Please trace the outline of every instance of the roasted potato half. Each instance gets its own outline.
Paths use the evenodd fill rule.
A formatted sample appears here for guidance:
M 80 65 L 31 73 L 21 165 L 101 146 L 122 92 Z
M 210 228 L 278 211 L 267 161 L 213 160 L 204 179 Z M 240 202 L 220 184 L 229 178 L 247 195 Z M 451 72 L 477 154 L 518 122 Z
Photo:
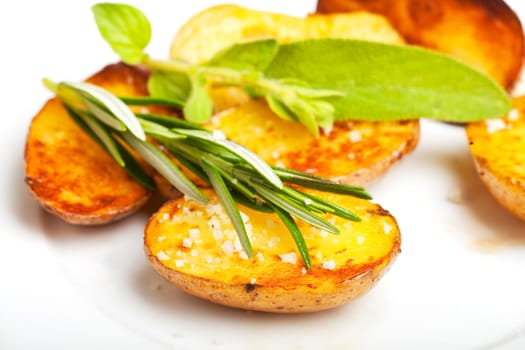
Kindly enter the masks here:
M 128 175 L 105 151 L 77 126 L 57 99 L 53 98 L 47 102 L 34 118 L 31 123 L 25 147 L 25 178 L 29 191 L 45 209 L 70 223 L 83 225 L 102 224 L 121 218 L 132 213 L 143 205 L 152 194 Z M 119 95 L 129 96 L 146 95 L 146 73 L 122 64 L 114 64 L 106 67 L 87 80 L 91 83 L 102 86 Z
M 483 71 L 491 76 L 509 90 L 517 80 L 523 64 L 524 54 L 524 38 L 522 26 L 518 17 L 503 0 L 400 0 L 396 1 L 382 0 L 319 0 L 317 7 L 318 13 L 335 13 L 359 11 L 367 11 L 384 15 L 409 43 L 419 45 L 449 54 Z
M 304 234 L 312 260 L 312 268 L 307 271 L 297 251 L 293 239 L 276 215 L 263 213 L 241 207 L 241 211 L 246 214 L 245 220 L 254 250 L 254 257 L 249 259 L 242 250 L 234 229 L 214 194 L 210 191 L 205 191 L 211 200 L 206 206 L 181 198 L 166 203 L 150 219 L 145 229 L 144 245 L 147 256 L 156 271 L 165 278 L 186 292 L 212 302 L 236 308 L 281 313 L 311 312 L 332 308 L 353 300 L 370 290 L 387 270 L 400 250 L 400 232 L 395 219 L 378 205 L 365 200 L 336 194 L 316 193 L 320 197 L 351 209 L 361 216 L 362 222 L 351 222 L 335 217 L 325 217 L 342 230 L 339 235 L 330 234 L 299 222 L 299 226 Z
M 269 164 L 288 168 L 339 181 L 345 183 L 363 186 L 371 184 L 387 171 L 390 167 L 415 148 L 419 139 L 419 121 L 391 122 L 342 121 L 334 124 L 333 128 L 316 139 L 302 124 L 284 120 L 275 115 L 263 100 L 254 100 L 215 115 L 207 127 L 220 130 L 229 138 L 252 150 Z
M 392 43 L 402 43 L 403 39 L 391 26 L 384 17 L 368 13 L 325 15 L 314 15 L 302 18 L 254 10 L 234 5 L 220 5 L 212 7 L 200 12 L 186 22 L 176 34 L 171 46 L 171 56 L 195 63 L 208 60 L 218 51 L 242 40 L 273 37 L 282 42 L 290 42 L 303 39 L 328 37 L 349 38 Z
M 368 185 L 376 180 L 401 158 L 416 147 L 419 137 L 419 121 L 382 123 L 364 122 L 337 122 L 333 128 L 315 140 L 303 125 L 282 120 L 269 109 L 264 101 L 258 100 L 252 101 L 239 89 L 221 88 L 213 91 L 216 109 L 223 112 L 216 115 L 206 127 L 223 131 L 228 137 L 252 150 L 270 163 L 353 184 Z M 400 36 L 382 16 L 364 13 L 333 15 L 316 15 L 300 18 L 253 10 L 233 5 L 221 5 L 204 10 L 185 23 L 174 38 L 171 49 L 171 56 L 184 59 L 191 62 L 200 62 L 208 59 L 219 50 L 241 40 L 272 36 L 284 43 L 307 38 L 342 37 L 398 44 L 404 43 Z
M 525 99 L 525 95 L 514 100 L 514 108 L 506 117 L 474 123 L 467 125 L 466 131 L 470 146 L 470 150 L 481 179 L 496 200 L 505 208 L 520 219 L 525 220 Z

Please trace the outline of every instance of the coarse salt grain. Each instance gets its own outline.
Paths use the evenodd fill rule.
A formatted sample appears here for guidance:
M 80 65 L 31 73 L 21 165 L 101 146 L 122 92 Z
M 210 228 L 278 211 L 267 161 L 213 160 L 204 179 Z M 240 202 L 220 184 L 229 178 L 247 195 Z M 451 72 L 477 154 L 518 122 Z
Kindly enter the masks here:
M 213 261 L 213 257 L 211 256 L 207 256 L 205 259 L 208 264 L 212 263 Z
M 497 118 L 499 119 L 489 119 L 485 121 L 488 133 L 491 134 L 498 131 L 502 130 L 506 128 L 506 124 L 504 120 Z
M 331 260 L 323 261 L 322 267 L 325 269 L 330 270 L 331 270 L 335 269 L 336 265 L 334 260 L 333 259 Z
M 191 247 L 193 244 L 193 240 L 190 238 L 184 238 L 182 243 L 183 247 L 187 248 L 191 248 Z
M 304 267 L 303 266 L 301 270 L 302 274 L 306 274 L 307 273 L 307 269 Z
M 198 255 L 198 251 L 196 249 L 192 249 L 190 252 L 190 255 L 195 257 L 196 256 Z
M 162 218 L 164 221 L 169 220 L 170 216 L 170 214 L 168 213 L 164 213 L 162 217 Z
M 393 228 L 389 223 L 385 222 L 383 224 L 383 231 L 385 234 L 389 234 L 392 230 Z
M 278 159 L 280 155 L 281 154 L 277 151 L 273 151 L 275 152 L 272 152 L 272 158 L 274 159 Z
M 296 254 L 295 252 L 291 252 L 289 253 L 283 254 L 279 254 L 281 261 L 285 263 L 296 264 L 297 258 Z
M 312 204 L 312 200 L 309 198 L 305 198 L 304 200 L 304 204 L 307 205 L 307 206 Z
M 241 211 L 240 213 L 243 223 L 247 224 L 245 223 L 249 222 L 249 216 L 243 212 Z
M 186 261 L 185 259 L 175 259 L 174 262 L 177 268 L 178 267 L 183 267 L 185 265 Z
M 201 233 L 200 229 L 196 228 L 193 228 L 189 230 L 190 239 L 191 237 L 194 240 L 196 240 L 200 238 L 200 233 Z
M 168 260 L 171 258 L 163 251 L 161 251 L 157 253 L 157 257 L 158 259 L 163 261 Z
M 268 247 L 272 247 L 278 243 L 279 243 L 280 239 L 279 237 L 273 237 L 269 239 L 268 243 Z
M 209 221 L 208 224 L 208 226 L 212 229 L 219 229 L 220 227 L 220 221 L 216 216 L 212 216 Z
M 321 229 L 319 232 L 319 234 L 322 238 L 326 238 L 328 236 L 328 232 L 324 230 Z
M 248 255 L 245 253 L 247 252 L 241 251 L 239 253 L 239 258 L 240 258 L 244 260 L 248 260 Z
M 361 133 L 357 130 L 353 130 L 348 133 L 349 138 L 352 143 L 356 143 L 361 141 L 362 139 Z
M 216 229 L 212 231 L 212 234 L 215 240 L 221 240 L 223 238 L 223 234 L 221 230 L 218 230 Z
M 316 257 L 318 260 L 322 260 L 323 256 L 322 251 L 321 253 L 320 251 L 316 253 Z
M 256 255 L 257 259 L 260 261 L 264 261 L 264 255 L 260 252 L 259 251 Z
M 222 208 L 221 205 L 217 204 L 211 204 L 206 206 L 206 211 L 208 214 L 209 215 L 219 214 L 222 212 Z
M 166 238 L 166 236 L 160 236 L 157 238 L 157 242 L 161 242 L 165 240 Z
M 353 153 L 348 153 L 347 156 L 347 158 L 351 160 L 355 159 L 355 154 Z
M 226 240 L 221 246 L 221 247 L 223 251 L 226 255 L 230 255 L 233 254 L 234 250 L 234 246 L 231 240 Z
M 251 286 L 252 285 L 255 285 L 256 281 L 256 278 L 252 278 L 250 281 Z
M 508 119 L 511 121 L 515 121 L 519 119 L 519 111 L 516 109 L 512 109 L 508 114 Z
M 365 241 L 365 237 L 361 236 L 358 236 L 356 240 L 358 244 L 363 244 Z

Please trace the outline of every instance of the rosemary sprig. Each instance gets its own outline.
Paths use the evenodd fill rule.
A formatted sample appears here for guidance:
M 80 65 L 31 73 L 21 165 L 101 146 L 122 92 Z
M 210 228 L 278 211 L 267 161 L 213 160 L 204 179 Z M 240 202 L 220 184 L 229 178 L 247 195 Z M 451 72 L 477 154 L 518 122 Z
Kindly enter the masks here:
M 285 185 L 282 181 L 313 189 L 347 194 L 363 198 L 370 198 L 363 188 L 345 185 L 300 172 L 281 168 L 272 168 L 251 151 L 228 139 L 220 132 L 207 130 L 188 122 L 172 117 L 150 114 L 135 114 L 117 97 L 102 88 L 86 83 L 65 83 L 53 84 L 46 80 L 46 85 L 54 91 L 74 121 L 110 154 L 116 162 L 147 187 L 152 188 L 153 183 L 126 149 L 131 148 L 168 180 L 171 184 L 188 197 L 201 203 L 207 203 L 208 199 L 184 174 L 171 159 L 176 159 L 187 168 L 212 186 L 231 221 L 247 256 L 252 258 L 253 254 L 250 238 L 238 207 L 237 202 L 259 211 L 277 214 L 291 233 L 306 267 L 311 269 L 311 261 L 305 240 L 295 220 L 301 220 L 326 231 L 337 234 L 339 230 L 318 214 L 329 213 L 350 220 L 357 221 L 361 219 L 351 211 L 295 188 Z

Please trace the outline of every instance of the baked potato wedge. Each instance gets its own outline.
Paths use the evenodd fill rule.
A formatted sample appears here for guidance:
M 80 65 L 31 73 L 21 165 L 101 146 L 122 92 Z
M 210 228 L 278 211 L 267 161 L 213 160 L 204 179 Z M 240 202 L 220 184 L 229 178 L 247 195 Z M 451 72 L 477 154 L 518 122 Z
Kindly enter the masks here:
M 466 128 L 466 133 L 469 141 L 471 153 L 476 167 L 481 179 L 492 195 L 503 207 L 522 220 L 525 220 L 525 95 L 514 100 L 514 108 L 506 117 L 469 124 Z
M 103 224 L 129 215 L 145 204 L 152 193 L 127 174 L 103 149 L 78 127 L 68 114 L 58 99 L 54 98 L 49 100 L 33 119 L 30 126 L 25 147 L 25 178 L 29 191 L 45 209 L 70 223 L 86 225 Z M 91 83 L 102 86 L 118 95 L 129 96 L 147 95 L 146 82 L 147 76 L 143 71 L 121 64 L 114 64 L 106 67 L 88 79 Z
M 332 129 L 316 139 L 302 124 L 284 120 L 274 114 L 264 100 L 253 100 L 215 115 L 206 127 L 221 130 L 227 137 L 252 150 L 269 164 L 296 170 L 354 185 L 367 186 L 374 182 L 399 160 L 415 148 L 419 139 L 419 120 L 392 122 L 343 121 L 335 123 Z
M 402 43 L 403 39 L 392 27 L 384 17 L 368 13 L 325 15 L 314 15 L 302 18 L 254 10 L 234 5 L 217 5 L 200 12 L 186 22 L 176 34 L 172 42 L 170 56 L 194 63 L 207 61 L 218 51 L 242 40 L 273 37 L 282 42 L 290 42 L 305 39 L 330 37 L 358 39 L 390 43 Z
M 400 232 L 395 219 L 377 204 L 353 197 L 326 193 L 315 193 L 319 197 L 351 209 L 362 218 L 362 222 L 352 222 L 336 217 L 327 216 L 341 231 L 339 235 L 328 234 L 301 222 L 298 223 L 305 237 L 312 260 L 312 267 L 309 271 L 304 267 L 291 236 L 275 214 L 267 214 L 241 207 L 246 216 L 246 222 L 254 251 L 254 258 L 248 258 L 242 250 L 233 227 L 214 194 L 210 191 L 205 191 L 211 202 L 206 206 L 181 198 L 166 203 L 150 219 L 145 229 L 144 245 L 147 256 L 155 270 L 166 279 L 188 293 L 215 303 L 242 309 L 282 313 L 312 312 L 332 308 L 353 300 L 370 290 L 387 270 L 400 250 Z
M 259 100 L 251 101 L 241 90 L 233 88 L 221 88 L 213 91 L 216 111 L 224 111 L 214 117 L 207 127 L 223 131 L 227 137 L 251 149 L 269 163 L 311 173 L 320 176 L 358 185 L 368 185 L 376 180 L 401 158 L 415 148 L 419 139 L 419 121 L 378 123 L 368 122 L 340 122 L 335 124 L 332 130 L 315 139 L 304 126 L 278 118 L 267 106 L 265 102 Z M 315 15 L 304 18 L 299 18 L 253 10 L 233 5 L 223 5 L 210 8 L 199 13 L 184 24 L 174 38 L 171 48 L 171 56 L 193 62 L 200 62 L 208 59 L 217 51 L 241 40 L 272 36 L 283 42 L 310 38 L 341 37 L 402 44 L 402 39 L 383 17 L 366 13 L 331 15 Z
M 524 38 L 522 26 L 518 17 L 503 0 L 400 0 L 396 1 L 382 0 L 319 0 L 317 7 L 318 13 L 337 13 L 359 11 L 367 11 L 385 16 L 409 43 L 422 46 L 449 54 L 477 68 L 491 76 L 509 90 L 518 78 L 523 64 L 524 54 Z

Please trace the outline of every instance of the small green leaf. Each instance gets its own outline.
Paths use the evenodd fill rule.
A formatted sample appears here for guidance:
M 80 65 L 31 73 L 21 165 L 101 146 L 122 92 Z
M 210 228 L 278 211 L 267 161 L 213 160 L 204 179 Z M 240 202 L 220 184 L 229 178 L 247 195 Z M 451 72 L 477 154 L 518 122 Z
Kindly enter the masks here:
M 93 6 L 92 9 L 97 27 L 101 35 L 108 43 L 116 54 L 117 53 L 124 62 L 130 64 L 137 64 L 141 62 L 144 56 L 143 50 L 149 43 L 151 39 L 151 26 L 149 21 L 141 11 L 134 7 L 126 4 L 106 3 L 100 3 Z
M 205 77 L 200 75 L 192 76 L 191 83 L 191 92 L 183 109 L 184 116 L 188 121 L 199 124 L 207 122 L 213 113 L 213 102 L 208 92 L 207 82 Z
M 261 39 L 259 40 L 254 40 L 241 43 L 237 43 L 217 53 L 211 60 L 203 65 L 216 67 L 231 68 L 238 71 L 263 71 L 269 64 L 278 52 L 279 46 L 275 39 Z
M 280 100 L 278 96 L 268 93 L 264 96 L 271 110 L 280 117 L 285 120 L 292 121 L 298 121 L 294 113 Z
M 148 90 L 151 96 L 155 98 L 161 98 L 178 102 L 180 106 L 183 106 L 188 99 L 192 88 L 190 80 L 186 74 L 179 72 L 171 72 L 160 70 L 154 70 L 148 80 Z
M 335 119 L 339 120 L 351 118 L 377 121 L 427 117 L 448 121 L 464 122 L 502 116 L 511 108 L 509 96 L 498 84 L 483 74 L 447 56 L 412 46 L 398 46 L 344 39 L 317 39 L 282 45 L 279 51 L 264 73 L 267 78 L 278 79 L 295 79 L 306 82 L 312 89 L 340 90 L 344 96 L 329 99 L 335 108 Z
M 243 249 L 249 257 L 253 257 L 253 250 L 245 226 L 238 208 L 237 207 L 233 198 L 220 174 L 206 158 L 202 158 L 201 161 L 202 167 L 206 173 L 219 199 L 230 219 L 236 231 Z

